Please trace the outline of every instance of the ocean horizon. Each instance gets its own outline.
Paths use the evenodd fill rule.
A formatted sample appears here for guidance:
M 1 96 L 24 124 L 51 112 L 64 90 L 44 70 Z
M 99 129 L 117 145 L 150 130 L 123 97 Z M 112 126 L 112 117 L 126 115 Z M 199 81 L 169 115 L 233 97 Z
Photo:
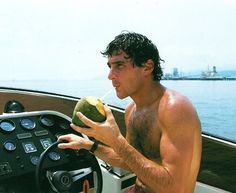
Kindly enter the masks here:
M 161 82 L 164 86 L 177 91 L 188 97 L 196 108 L 201 122 L 203 131 L 221 137 L 236 141 L 236 120 L 234 116 L 236 111 L 236 81 L 205 81 L 193 80 L 189 81 L 185 80 L 178 81 L 170 80 L 162 80 Z M 0 86 L 4 87 L 21 88 L 33 90 L 49 92 L 72 96 L 80 98 L 86 96 L 95 96 L 101 98 L 106 103 L 110 105 L 117 106 L 124 109 L 131 100 L 129 97 L 123 100 L 118 99 L 110 82 L 105 79 L 93 79 L 91 80 L 36 80 L 6 81 L 0 80 Z

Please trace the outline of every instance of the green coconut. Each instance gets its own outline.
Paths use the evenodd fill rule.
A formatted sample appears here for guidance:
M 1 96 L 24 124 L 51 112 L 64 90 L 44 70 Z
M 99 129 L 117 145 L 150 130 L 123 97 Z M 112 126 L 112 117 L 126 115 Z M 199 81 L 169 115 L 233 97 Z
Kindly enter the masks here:
M 78 101 L 74 109 L 72 117 L 72 123 L 73 123 L 78 126 L 83 127 L 89 127 L 83 123 L 77 116 L 76 113 L 79 112 L 80 112 L 88 118 L 96 122 L 102 122 L 106 120 L 106 116 L 104 108 L 104 106 L 101 100 L 95 97 L 88 96 L 83 98 Z

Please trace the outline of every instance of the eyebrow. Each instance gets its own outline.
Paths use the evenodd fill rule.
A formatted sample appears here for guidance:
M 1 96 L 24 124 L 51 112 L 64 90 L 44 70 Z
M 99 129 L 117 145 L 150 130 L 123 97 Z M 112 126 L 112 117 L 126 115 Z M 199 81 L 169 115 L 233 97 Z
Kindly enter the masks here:
M 118 60 L 111 63 L 109 62 L 107 62 L 108 67 L 109 65 L 109 68 L 111 64 L 120 65 L 120 64 L 124 64 L 126 62 L 122 60 Z

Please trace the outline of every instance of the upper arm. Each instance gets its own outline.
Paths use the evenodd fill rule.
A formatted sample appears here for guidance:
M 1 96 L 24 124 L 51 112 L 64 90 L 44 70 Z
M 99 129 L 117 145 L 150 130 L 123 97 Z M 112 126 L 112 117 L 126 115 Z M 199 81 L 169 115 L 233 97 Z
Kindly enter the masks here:
M 162 165 L 168 170 L 169 174 L 179 180 L 184 180 L 183 178 L 188 176 L 186 175 L 190 172 L 192 157 L 193 159 L 194 143 L 194 136 L 196 132 L 194 130 L 200 127 L 198 118 L 194 108 L 188 100 L 188 99 L 182 96 L 179 96 L 171 101 L 171 100 L 165 105 L 165 109 L 161 115 L 162 135 L 160 143 L 160 152 L 162 159 Z

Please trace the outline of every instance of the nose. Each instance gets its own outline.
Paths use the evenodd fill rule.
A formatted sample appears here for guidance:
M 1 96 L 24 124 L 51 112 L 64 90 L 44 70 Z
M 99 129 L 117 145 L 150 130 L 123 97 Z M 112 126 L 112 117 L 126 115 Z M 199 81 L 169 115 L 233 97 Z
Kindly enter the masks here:
M 117 76 L 114 70 L 115 69 L 110 68 L 110 70 L 108 76 L 109 81 L 110 80 L 114 80 Z

